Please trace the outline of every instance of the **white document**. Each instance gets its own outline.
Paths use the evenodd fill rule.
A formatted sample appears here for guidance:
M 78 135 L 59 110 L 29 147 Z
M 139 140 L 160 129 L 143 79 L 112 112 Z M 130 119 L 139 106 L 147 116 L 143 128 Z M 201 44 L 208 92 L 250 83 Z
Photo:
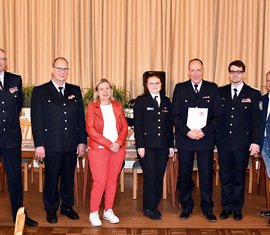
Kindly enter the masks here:
M 197 108 L 189 108 L 188 110 L 187 125 L 191 130 L 194 129 L 201 129 L 206 126 L 208 113 L 208 108 L 199 108 L 195 107 Z

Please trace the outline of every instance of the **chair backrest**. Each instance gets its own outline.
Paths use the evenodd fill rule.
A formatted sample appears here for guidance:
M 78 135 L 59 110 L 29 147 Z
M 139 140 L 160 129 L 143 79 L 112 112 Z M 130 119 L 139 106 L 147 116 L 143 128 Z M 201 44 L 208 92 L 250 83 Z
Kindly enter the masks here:
M 22 137 L 22 147 L 28 147 L 26 146 L 32 147 L 34 144 L 33 140 L 32 131 L 31 122 L 25 119 L 22 119 L 21 117 L 20 122 Z

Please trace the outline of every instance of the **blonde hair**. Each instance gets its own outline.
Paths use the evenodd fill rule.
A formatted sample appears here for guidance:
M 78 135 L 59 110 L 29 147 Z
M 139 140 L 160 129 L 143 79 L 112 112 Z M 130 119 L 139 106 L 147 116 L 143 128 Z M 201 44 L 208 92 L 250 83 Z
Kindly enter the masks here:
M 110 100 L 115 100 L 113 96 L 113 87 L 112 85 L 107 79 L 103 78 L 102 79 L 98 81 L 95 87 L 93 99 L 95 100 L 93 101 L 99 101 L 98 90 L 99 85 L 103 83 L 108 83 L 111 89 L 111 95 Z

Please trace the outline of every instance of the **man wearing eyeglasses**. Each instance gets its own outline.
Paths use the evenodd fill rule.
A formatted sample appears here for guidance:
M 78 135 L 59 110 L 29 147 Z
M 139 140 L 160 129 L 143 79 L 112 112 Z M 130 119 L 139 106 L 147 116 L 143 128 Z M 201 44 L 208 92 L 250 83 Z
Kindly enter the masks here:
M 22 186 L 21 163 L 21 143 L 22 139 L 19 118 L 23 103 L 22 84 L 21 76 L 4 71 L 7 64 L 6 54 L 5 50 L 0 48 L 0 157 L 6 172 L 10 198 L 13 221 L 15 222 L 18 209 L 23 206 L 23 190 Z M 26 215 L 25 224 L 32 227 L 37 226 L 38 223 Z
M 35 156 L 37 160 L 45 162 L 45 177 L 43 199 L 47 216 L 48 223 L 57 223 L 57 211 L 60 204 L 61 209 L 60 213 L 73 220 L 79 219 L 79 215 L 73 210 L 74 200 L 74 195 L 73 191 L 74 185 L 74 173 L 78 158 L 82 157 L 85 153 L 86 147 L 86 133 L 85 126 L 84 109 L 81 92 L 79 87 L 65 82 L 68 76 L 68 62 L 64 57 L 59 57 L 54 60 L 52 70 L 52 80 L 40 86 L 34 88 L 31 101 L 31 113 L 32 129 L 35 147 Z
M 217 145 L 220 170 L 221 190 L 222 211 L 220 215 L 220 219 L 226 219 L 231 215 L 233 215 L 234 220 L 238 221 L 243 218 L 242 210 L 244 205 L 245 181 L 246 170 L 249 161 L 249 157 L 259 153 L 262 133 L 262 112 L 261 93 L 257 90 L 247 85 L 243 82 L 245 77 L 245 64 L 239 60 L 235 60 L 229 64 L 228 68 L 231 84 L 221 87 L 220 90 L 222 106 L 222 110 L 221 121 L 217 133 Z

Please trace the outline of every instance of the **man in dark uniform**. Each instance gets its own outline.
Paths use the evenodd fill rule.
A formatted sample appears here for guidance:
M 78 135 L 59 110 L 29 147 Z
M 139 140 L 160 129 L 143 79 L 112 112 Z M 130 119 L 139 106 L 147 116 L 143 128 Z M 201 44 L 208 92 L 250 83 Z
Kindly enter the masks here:
M 73 191 L 74 185 L 74 173 L 77 161 L 77 157 L 83 156 L 86 149 L 86 136 L 84 112 L 84 108 L 80 88 L 65 82 L 68 76 L 68 61 L 62 57 L 58 57 L 53 61 L 52 76 L 52 80 L 40 86 L 35 87 L 33 91 L 31 103 L 31 116 L 33 136 L 36 150 L 35 155 L 37 159 L 45 161 L 45 176 L 43 200 L 47 214 L 47 221 L 50 223 L 57 223 L 57 217 L 56 213 L 60 203 L 61 197 L 61 214 L 65 215 L 70 219 L 79 219 L 79 215 L 73 210 L 74 200 L 74 195 Z M 59 186 L 60 192 L 58 191 Z
M 21 76 L 17 75 L 4 71 L 6 64 L 6 51 L 0 48 L 0 155 L 6 172 L 10 197 L 13 220 L 15 222 L 17 210 L 23 206 L 23 191 L 22 186 L 21 163 L 21 130 L 19 121 L 19 117 L 22 107 L 23 102 L 22 85 L 22 81 Z M 29 226 L 36 226 L 38 223 L 27 216 L 26 217 L 25 224 Z
M 269 70 L 266 74 L 266 85 L 267 93 L 263 96 L 262 100 L 263 106 L 263 140 L 261 145 L 262 149 L 261 151 L 266 169 L 267 175 L 266 177 L 270 178 L 270 115 L 269 117 L 270 109 L 270 104 L 269 100 L 270 96 L 270 72 Z M 270 217 L 270 210 L 266 210 L 268 211 L 261 211 L 260 214 L 263 217 Z M 268 224 L 270 225 L 270 220 L 269 218 Z
M 252 88 L 243 82 L 245 75 L 245 66 L 243 62 L 239 60 L 231 62 L 228 68 L 231 84 L 225 86 L 220 88 L 220 92 L 222 105 L 222 118 L 217 133 L 217 142 L 221 184 L 221 196 L 223 209 L 220 215 L 221 219 L 227 219 L 232 213 L 235 220 L 241 220 L 243 216 L 242 213 L 242 209 L 244 205 L 245 181 L 246 169 L 248 165 L 249 157 L 256 154 L 260 151 L 260 147 L 262 132 L 262 112 L 261 95 L 259 91 Z
M 201 209 L 208 221 L 215 222 L 216 218 L 213 212 L 213 208 L 214 204 L 212 200 L 213 182 L 213 166 L 214 144 L 215 131 L 218 125 L 220 117 L 220 98 L 218 88 L 216 84 L 203 80 L 203 64 L 201 60 L 197 59 L 192 59 L 189 63 L 189 69 L 188 73 L 190 80 L 176 85 L 173 96 L 173 104 L 172 113 L 176 131 L 175 135 L 179 158 L 179 198 L 183 209 L 180 215 L 180 219 L 184 220 L 188 218 L 192 212 L 194 206 L 194 202 L 191 195 L 193 186 L 192 175 L 194 156 L 196 154 L 198 164 L 201 199 Z

